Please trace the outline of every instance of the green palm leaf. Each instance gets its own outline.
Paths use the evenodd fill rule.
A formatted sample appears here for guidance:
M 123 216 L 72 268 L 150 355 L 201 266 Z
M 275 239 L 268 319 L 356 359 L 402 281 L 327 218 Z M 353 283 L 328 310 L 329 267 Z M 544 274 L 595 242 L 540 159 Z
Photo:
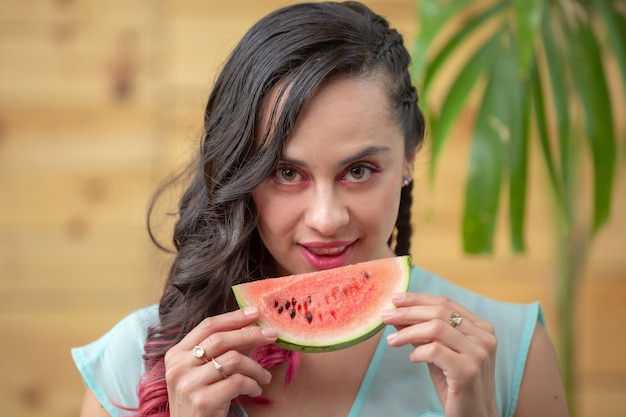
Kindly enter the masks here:
M 619 67 L 621 74 L 622 82 L 622 86 L 626 91 L 626 8 L 623 3 L 621 10 L 617 5 L 613 6 L 611 0 L 594 0 L 602 17 L 607 38 Z M 617 0 L 613 0 L 615 3 Z
M 437 166 L 438 160 L 451 131 L 466 103 L 469 96 L 486 67 L 490 67 L 497 56 L 496 37 L 485 43 L 468 61 L 451 85 L 443 102 L 439 119 L 433 116 L 430 122 L 432 148 L 431 153 L 430 178 L 433 179 Z
M 554 108 L 559 146 L 560 182 L 556 190 L 557 185 L 553 183 L 553 190 L 559 201 L 559 208 L 565 227 L 570 227 L 572 214 L 569 208 L 573 203 L 572 198 L 572 181 L 571 176 L 572 168 L 571 164 L 572 158 L 572 143 L 570 139 L 570 123 L 569 108 L 570 96 L 566 82 L 569 65 L 562 51 L 568 47 L 556 41 L 562 35 L 560 28 L 563 21 L 556 15 L 551 13 L 549 7 L 545 7 L 546 15 L 542 25 L 543 54 L 547 64 L 547 70 L 549 74 L 549 81 L 548 85 L 551 89 L 551 95 Z M 542 136 L 541 141 L 549 140 Z M 545 150 L 545 144 L 542 145 Z
M 536 36 L 539 29 L 543 11 L 543 0 L 515 0 L 513 4 L 513 24 L 515 32 L 516 49 L 517 51 L 519 71 L 520 78 L 527 79 L 531 67 L 534 60 L 535 44 Z
M 463 248 L 466 253 L 489 253 L 493 251 L 493 236 L 496 222 L 506 155 L 506 147 L 511 138 L 511 122 L 519 113 L 521 93 L 517 79 L 517 62 L 515 56 L 502 45 L 503 36 L 498 36 L 498 58 L 491 68 L 485 68 L 489 78 L 481 103 L 479 112 L 475 123 L 471 146 L 463 223 Z M 508 86 L 504 90 L 501 86 Z
M 573 25 L 565 25 L 565 33 L 569 41 L 570 49 L 571 70 L 574 83 L 579 93 L 585 117 L 585 134 L 589 142 L 593 164 L 594 204 L 592 226 L 592 233 L 596 232 L 608 219 L 611 205 L 616 155 L 616 142 L 611 108 L 611 103 L 604 71 L 602 52 L 598 41 L 590 25 L 586 25 L 579 21 L 575 21 Z
M 490 19 L 503 10 L 505 5 L 502 1 L 472 16 L 471 16 L 464 22 L 459 30 L 453 33 L 440 49 L 435 53 L 433 58 L 429 60 L 427 64 L 418 58 L 414 68 L 417 78 L 423 78 L 422 96 L 426 96 L 434 78 L 439 74 L 443 65 L 446 64 L 458 47 L 468 40 L 469 36 L 476 30 L 485 24 Z M 435 36 L 441 32 L 441 28 L 432 28 L 428 26 L 429 31 L 423 30 L 424 39 L 419 35 L 414 50 L 414 56 L 426 55 L 423 53 L 431 46 L 426 42 L 432 42 L 431 36 Z
M 414 74 L 422 74 L 426 68 L 427 58 L 426 52 L 434 42 L 437 36 L 440 35 L 442 27 L 446 25 L 452 18 L 456 16 L 471 3 L 471 0 L 458 0 L 452 1 L 430 0 L 423 0 L 418 2 L 417 12 L 420 23 L 417 36 L 414 43 L 413 66 Z

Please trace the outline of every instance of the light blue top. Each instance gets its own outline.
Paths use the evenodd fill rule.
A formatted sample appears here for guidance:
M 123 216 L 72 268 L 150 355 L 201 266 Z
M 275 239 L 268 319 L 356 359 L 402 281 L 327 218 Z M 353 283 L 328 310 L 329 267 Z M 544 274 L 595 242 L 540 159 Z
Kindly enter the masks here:
M 413 267 L 410 287 L 410 291 L 447 296 L 493 324 L 498 342 L 496 362 L 496 380 L 497 402 L 502 417 L 513 417 L 516 406 L 530 342 L 537 322 L 545 325 L 542 311 L 538 301 L 527 305 L 498 302 L 468 291 L 418 267 Z M 150 306 L 130 314 L 99 339 L 86 346 L 72 349 L 72 355 L 86 385 L 96 396 L 107 411 L 114 417 L 128 414 L 116 406 L 137 407 L 136 387 L 144 371 L 142 356 L 148 326 L 158 323 L 158 306 Z M 377 348 L 348 417 L 413 416 L 443 416 L 443 408 L 435 391 L 426 365 L 409 363 L 408 356 L 412 346 L 390 348 L 386 343 L 385 335 L 394 331 L 393 327 L 388 326 Z M 240 408 L 236 413 L 241 417 L 246 417 L 245 411 Z

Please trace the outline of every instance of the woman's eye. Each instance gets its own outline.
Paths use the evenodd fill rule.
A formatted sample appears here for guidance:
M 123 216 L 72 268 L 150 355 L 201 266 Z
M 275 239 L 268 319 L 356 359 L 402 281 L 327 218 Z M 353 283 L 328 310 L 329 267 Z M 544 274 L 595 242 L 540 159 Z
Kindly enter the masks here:
M 374 171 L 374 169 L 368 166 L 364 165 L 356 165 L 349 168 L 345 175 L 345 179 L 349 181 L 358 182 L 364 181 L 371 177 Z
M 276 174 L 276 178 L 279 182 L 284 183 L 291 183 L 300 180 L 301 176 L 299 172 L 295 169 L 290 167 L 281 167 L 283 168 L 278 168 Z

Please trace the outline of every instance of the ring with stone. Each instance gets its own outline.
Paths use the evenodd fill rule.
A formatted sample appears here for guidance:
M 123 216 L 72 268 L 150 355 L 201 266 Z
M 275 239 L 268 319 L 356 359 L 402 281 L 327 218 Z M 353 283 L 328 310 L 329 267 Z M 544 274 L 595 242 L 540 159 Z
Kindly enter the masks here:
M 202 359 L 206 362 L 204 363 L 208 363 L 208 360 L 205 355 L 205 352 L 202 346 L 198 345 L 196 345 L 192 350 L 193 356 L 197 358 Z
M 455 327 L 461 324 L 461 323 L 463 319 L 460 313 L 459 313 L 455 311 L 455 312 L 452 313 L 449 322 L 450 326 Z
M 223 377 L 223 378 L 227 378 L 227 376 L 222 368 L 222 365 L 215 360 L 215 358 L 211 358 L 211 360 L 216 370 L 220 371 Z

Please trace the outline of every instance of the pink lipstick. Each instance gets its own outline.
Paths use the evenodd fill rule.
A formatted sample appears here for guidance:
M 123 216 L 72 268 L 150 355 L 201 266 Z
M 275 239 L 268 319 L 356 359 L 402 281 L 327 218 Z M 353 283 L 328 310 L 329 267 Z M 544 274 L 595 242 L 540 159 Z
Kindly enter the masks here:
M 302 253 L 306 261 L 313 267 L 320 270 L 335 268 L 347 264 L 353 250 L 354 241 L 344 242 L 308 242 L 300 245 L 302 250 Z

